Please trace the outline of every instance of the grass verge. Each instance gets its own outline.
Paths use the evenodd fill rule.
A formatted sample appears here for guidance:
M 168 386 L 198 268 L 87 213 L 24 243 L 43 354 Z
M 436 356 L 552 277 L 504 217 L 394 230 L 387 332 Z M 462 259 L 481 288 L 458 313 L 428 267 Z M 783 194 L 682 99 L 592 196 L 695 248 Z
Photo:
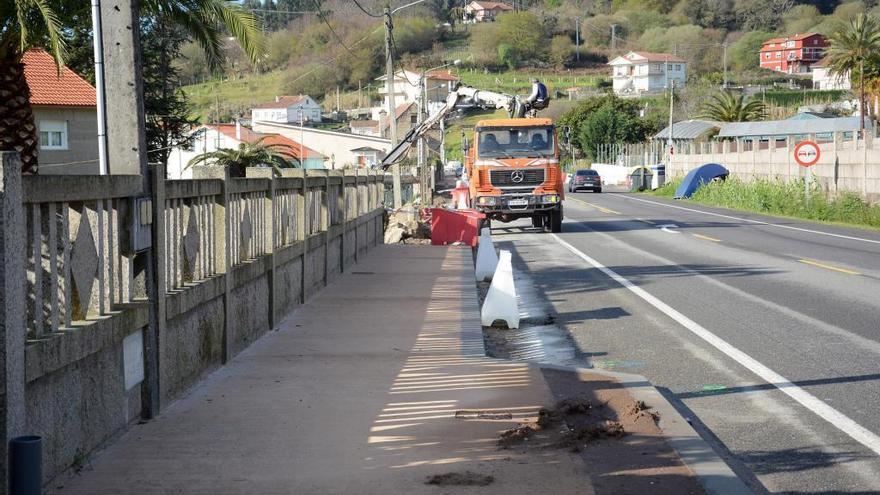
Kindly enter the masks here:
M 857 193 L 845 192 L 832 199 L 827 198 L 821 188 L 814 186 L 809 198 L 805 198 L 803 180 L 790 181 L 770 180 L 763 179 L 750 182 L 744 182 L 736 178 L 731 178 L 725 181 L 713 182 L 699 188 L 690 199 L 698 203 L 760 213 L 861 227 L 880 229 L 880 205 L 868 205 Z M 682 179 L 675 179 L 653 192 L 654 195 L 671 198 Z

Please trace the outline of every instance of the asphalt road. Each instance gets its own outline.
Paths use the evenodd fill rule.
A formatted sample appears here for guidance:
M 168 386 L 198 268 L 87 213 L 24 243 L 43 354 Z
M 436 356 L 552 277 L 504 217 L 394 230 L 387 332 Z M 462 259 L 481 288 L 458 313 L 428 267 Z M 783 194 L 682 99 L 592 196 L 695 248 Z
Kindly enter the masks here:
M 525 221 L 493 225 L 493 237 L 500 248 L 513 250 L 515 269 L 524 273 L 557 315 L 557 323 L 570 334 L 581 360 L 601 368 L 644 375 L 673 402 L 756 493 L 880 493 L 880 239 L 880 233 L 742 213 L 649 196 L 607 192 L 601 194 L 581 193 L 567 195 L 563 233 L 555 236 L 531 229 Z

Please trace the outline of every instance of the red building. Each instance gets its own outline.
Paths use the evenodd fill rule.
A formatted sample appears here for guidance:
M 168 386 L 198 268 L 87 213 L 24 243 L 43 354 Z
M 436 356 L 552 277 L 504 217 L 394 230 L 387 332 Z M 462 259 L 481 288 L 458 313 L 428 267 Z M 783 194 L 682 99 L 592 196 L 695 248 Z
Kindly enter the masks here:
M 819 61 L 824 55 L 824 51 L 830 45 L 825 37 L 816 33 L 807 33 L 781 38 L 774 38 L 764 42 L 760 52 L 760 67 L 786 73 L 797 74 L 809 73 L 811 65 Z

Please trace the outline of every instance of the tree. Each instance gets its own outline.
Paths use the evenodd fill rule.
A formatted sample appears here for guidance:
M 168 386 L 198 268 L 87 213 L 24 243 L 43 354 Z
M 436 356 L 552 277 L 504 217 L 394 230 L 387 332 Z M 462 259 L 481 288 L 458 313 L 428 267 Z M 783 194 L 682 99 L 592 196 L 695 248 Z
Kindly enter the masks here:
M 565 35 L 557 35 L 552 38 L 549 51 L 549 60 L 556 68 L 561 69 L 568 65 L 571 62 L 574 51 L 574 45 L 569 37 Z
M 27 84 L 21 62 L 24 53 L 28 48 L 39 47 L 47 49 L 60 68 L 64 63 L 68 44 L 64 38 L 77 31 L 73 27 L 89 18 L 87 3 L 70 0 L 0 0 L 0 92 L 0 115 L 5 116 L 0 122 L 0 150 L 15 150 L 21 155 L 23 172 L 34 172 L 37 161 L 37 139 Z M 141 18 L 163 18 L 173 25 L 179 26 L 202 47 L 210 64 L 214 66 L 222 65 L 222 41 L 226 31 L 233 36 L 252 60 L 256 60 L 261 51 L 262 40 L 256 18 L 232 0 L 142 0 L 141 5 Z
M 45 47 L 55 59 L 58 66 L 62 65 L 66 50 L 66 45 L 62 37 L 64 28 L 58 14 L 58 10 L 52 7 L 47 0 L 0 0 L 0 16 L 2 29 L 0 29 L 0 113 L 3 117 L 0 121 L 0 151 L 16 151 L 20 154 L 23 172 L 34 171 L 37 163 L 37 133 L 30 101 L 30 92 L 25 78 L 22 57 L 26 50 L 36 46 Z
M 764 104 L 760 101 L 756 100 L 746 102 L 742 93 L 735 94 L 728 91 L 723 91 L 712 96 L 710 101 L 704 102 L 701 106 L 701 110 L 699 118 L 720 122 L 744 122 L 761 120 L 764 116 L 765 110 Z
M 864 134 L 865 124 L 865 102 L 866 83 L 865 79 L 866 65 L 880 50 L 880 27 L 875 18 L 859 13 L 848 25 L 832 34 L 830 38 L 830 47 L 827 52 L 827 62 L 831 73 L 840 77 L 858 76 L 860 119 L 860 129 Z
M 532 12 L 517 12 L 500 14 L 497 21 L 499 39 L 504 40 L 504 43 L 510 46 L 512 59 L 519 63 L 529 60 L 540 59 L 546 52 L 546 34 L 539 19 Z
M 195 121 L 189 117 L 189 111 L 185 96 L 181 90 L 179 70 L 172 62 L 180 56 L 181 47 L 186 40 L 186 36 L 182 29 L 173 25 L 165 18 L 148 17 L 141 21 L 142 45 L 142 71 L 144 83 L 144 106 L 146 117 L 146 139 L 148 151 L 148 161 L 155 163 L 166 163 L 172 147 L 176 146 L 185 140 L 186 131 Z
M 760 49 L 765 41 L 773 37 L 771 33 L 760 31 L 752 31 L 745 34 L 729 46 L 728 55 L 731 69 L 735 71 L 741 71 L 759 68 Z
M 601 97 L 586 100 L 560 118 L 558 122 L 560 127 L 569 127 L 575 137 L 575 143 L 584 153 L 595 158 L 598 145 L 613 142 L 631 143 L 642 142 L 647 139 L 650 134 L 656 131 L 656 125 L 639 117 L 640 106 L 638 101 L 632 100 L 625 100 L 612 95 Z
M 294 148 L 285 144 L 265 144 L 265 137 L 252 143 L 242 142 L 237 149 L 224 148 L 198 155 L 189 161 L 186 168 L 200 164 L 204 165 L 228 168 L 232 177 L 244 177 L 246 169 L 250 167 L 272 167 L 278 175 L 281 168 L 295 168 Z

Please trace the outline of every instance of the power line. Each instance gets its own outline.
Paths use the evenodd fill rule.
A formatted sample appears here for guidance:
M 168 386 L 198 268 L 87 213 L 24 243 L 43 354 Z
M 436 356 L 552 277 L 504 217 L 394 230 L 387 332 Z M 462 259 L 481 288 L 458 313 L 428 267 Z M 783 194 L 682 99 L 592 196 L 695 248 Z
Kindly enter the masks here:
M 358 0 L 352 0 L 359 9 L 365 14 L 371 17 L 378 18 L 384 17 L 381 15 L 374 14 L 368 11 L 360 4 Z
M 316 14 L 324 23 L 328 28 L 333 35 L 343 48 L 345 48 L 348 52 L 353 54 L 352 50 L 350 49 L 336 32 L 326 18 L 320 11 L 320 6 L 316 0 L 312 0 L 318 10 Z

